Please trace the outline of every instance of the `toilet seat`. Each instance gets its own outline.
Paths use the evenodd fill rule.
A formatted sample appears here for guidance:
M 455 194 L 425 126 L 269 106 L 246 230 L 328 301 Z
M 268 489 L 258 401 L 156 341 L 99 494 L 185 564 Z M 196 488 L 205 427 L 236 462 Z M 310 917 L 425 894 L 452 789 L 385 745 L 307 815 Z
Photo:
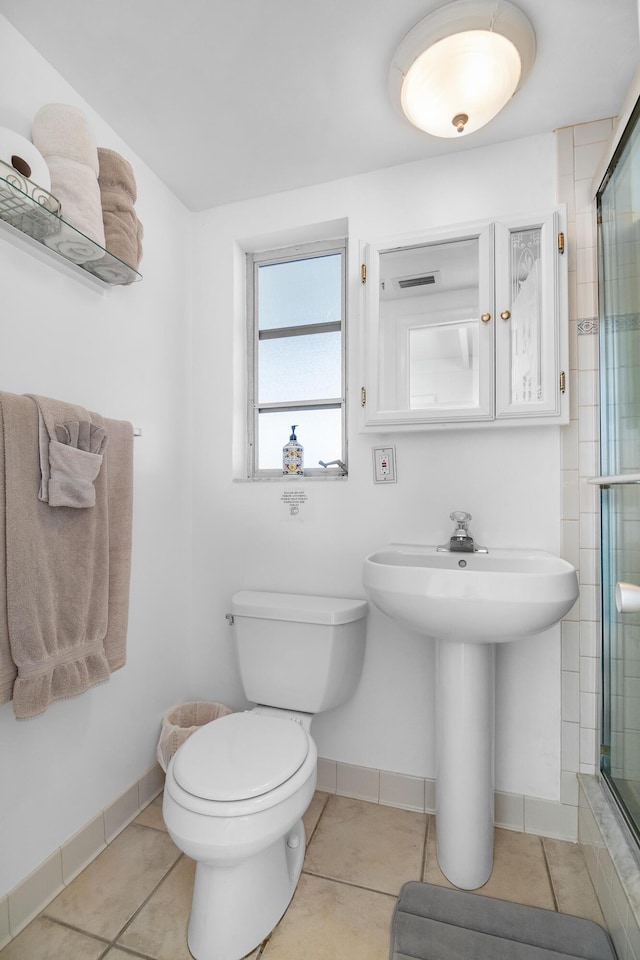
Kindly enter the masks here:
M 173 763 L 173 776 L 178 786 L 192 796 L 205 800 L 229 802 L 250 799 L 269 793 L 287 781 L 300 769 L 308 756 L 310 739 L 301 725 L 286 717 L 280 718 L 262 715 L 251 711 L 222 717 L 202 727 L 189 737 L 176 754 Z

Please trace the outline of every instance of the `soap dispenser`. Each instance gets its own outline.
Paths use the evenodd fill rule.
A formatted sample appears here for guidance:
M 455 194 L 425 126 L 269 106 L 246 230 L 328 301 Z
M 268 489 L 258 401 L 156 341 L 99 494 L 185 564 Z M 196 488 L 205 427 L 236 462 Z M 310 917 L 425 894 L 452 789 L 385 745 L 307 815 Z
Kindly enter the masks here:
M 295 432 L 297 425 L 292 425 L 290 438 L 283 448 L 283 474 L 292 476 L 299 475 L 303 475 L 303 447 L 298 441 Z

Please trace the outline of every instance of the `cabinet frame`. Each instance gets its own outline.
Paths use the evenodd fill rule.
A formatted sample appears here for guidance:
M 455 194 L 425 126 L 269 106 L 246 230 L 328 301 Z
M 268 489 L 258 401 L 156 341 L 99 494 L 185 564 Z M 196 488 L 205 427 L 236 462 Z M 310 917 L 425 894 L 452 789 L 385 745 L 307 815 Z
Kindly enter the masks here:
M 488 427 L 568 423 L 568 339 L 567 254 L 559 250 L 558 237 L 566 228 L 564 208 L 560 207 L 543 213 L 501 217 L 363 243 L 361 247 L 362 276 L 363 352 L 364 373 L 361 394 L 361 430 L 366 431 L 441 429 L 476 426 Z M 479 275 L 478 314 L 490 315 L 489 322 L 478 322 L 479 384 L 479 404 L 413 410 L 386 402 L 389 391 L 382 382 L 382 362 L 385 347 L 380 307 L 380 256 L 385 253 L 467 239 L 477 239 Z M 513 355 L 512 328 L 499 314 L 513 309 L 513 286 L 510 273 L 509 253 L 512 234 L 529 230 L 540 230 L 541 348 L 542 394 L 537 400 L 520 402 L 512 396 L 511 359 Z M 406 371 L 406 352 L 399 351 L 398 374 L 404 361 Z M 397 386 L 396 396 L 402 392 Z

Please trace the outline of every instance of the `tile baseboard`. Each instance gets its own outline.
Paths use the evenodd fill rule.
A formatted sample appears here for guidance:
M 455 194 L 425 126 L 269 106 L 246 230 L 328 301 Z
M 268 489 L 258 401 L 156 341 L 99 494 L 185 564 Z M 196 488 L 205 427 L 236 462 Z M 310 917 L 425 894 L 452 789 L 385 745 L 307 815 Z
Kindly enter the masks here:
M 52 899 L 104 850 L 108 845 L 163 789 L 164 775 L 159 765 L 154 764 L 139 779 L 60 847 L 16 887 L 0 900 L 0 950 L 4 947 L 40 913 Z
M 435 781 L 326 759 L 319 757 L 317 789 L 330 793 L 424 813 L 435 813 Z M 512 830 L 571 841 L 577 841 L 577 805 L 495 791 L 495 825 Z

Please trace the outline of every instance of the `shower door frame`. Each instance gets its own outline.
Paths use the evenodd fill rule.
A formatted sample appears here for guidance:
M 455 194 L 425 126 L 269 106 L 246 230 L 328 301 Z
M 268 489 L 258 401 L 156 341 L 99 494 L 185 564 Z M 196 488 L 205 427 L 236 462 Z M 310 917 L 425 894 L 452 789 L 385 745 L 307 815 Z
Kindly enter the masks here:
M 611 412 L 611 381 L 608 374 L 612 367 L 609 354 L 617 348 L 606 321 L 615 322 L 619 317 L 606 314 L 602 201 L 603 195 L 613 180 L 618 165 L 635 135 L 640 138 L 640 99 L 636 104 L 609 164 L 596 196 L 597 210 L 600 377 L 600 463 L 602 476 L 593 479 L 600 488 L 600 528 L 601 608 L 600 626 L 601 638 L 601 679 L 602 685 L 599 771 L 602 780 L 636 844 L 640 847 L 640 800 L 635 817 L 629 807 L 616 781 L 623 783 L 625 778 L 614 776 L 611 771 L 613 676 L 612 666 L 613 648 L 613 637 L 622 630 L 616 617 L 613 596 L 614 575 L 618 580 L 620 569 L 611 555 L 617 553 L 616 510 L 620 509 L 623 496 L 623 487 L 640 484 L 640 453 L 637 459 L 637 473 L 621 471 L 617 462 L 618 450 L 607 444 L 607 437 L 617 433 Z M 616 360 L 613 366 L 617 372 L 620 366 Z M 638 200 L 638 214 L 640 217 L 640 194 Z M 640 302 L 636 313 L 640 318 Z

